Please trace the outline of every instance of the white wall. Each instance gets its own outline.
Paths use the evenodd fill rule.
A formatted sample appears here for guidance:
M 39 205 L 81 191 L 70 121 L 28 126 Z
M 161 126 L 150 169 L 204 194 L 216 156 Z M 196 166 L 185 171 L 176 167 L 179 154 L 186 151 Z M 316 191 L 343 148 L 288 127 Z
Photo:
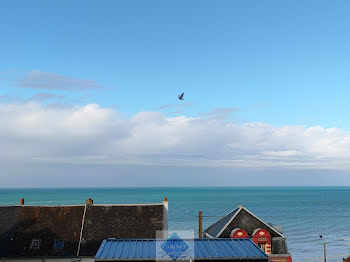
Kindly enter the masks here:
M 163 235 L 162 237 L 166 239 L 168 238 L 168 201 L 166 200 L 167 201 L 163 201 Z

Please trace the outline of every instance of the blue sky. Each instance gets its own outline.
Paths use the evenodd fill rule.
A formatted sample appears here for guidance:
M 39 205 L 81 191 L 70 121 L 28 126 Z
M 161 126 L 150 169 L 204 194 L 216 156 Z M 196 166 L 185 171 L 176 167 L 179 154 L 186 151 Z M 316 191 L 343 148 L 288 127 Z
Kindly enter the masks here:
M 301 126 L 305 129 L 320 126 L 328 140 L 314 143 L 308 153 L 321 146 L 323 151 L 347 152 L 350 124 L 348 116 L 349 108 L 350 30 L 349 1 L 150 1 L 129 1 L 1 1 L 0 6 L 0 103 L 5 109 L 14 105 L 16 113 L 27 109 L 29 103 L 38 105 L 35 116 L 42 115 L 39 111 L 54 107 L 59 111 L 51 115 L 75 115 L 69 108 L 82 107 L 95 103 L 99 106 L 87 108 L 103 114 L 117 114 L 125 121 L 133 121 L 140 113 L 148 111 L 157 117 L 141 115 L 141 119 L 152 121 L 156 118 L 181 118 L 192 119 L 219 118 L 223 121 L 217 130 L 226 130 L 225 123 L 241 125 L 259 123 L 277 128 Z M 268 148 L 261 151 L 270 156 L 278 152 L 284 156 L 302 153 L 310 141 L 306 140 L 305 145 L 296 148 L 282 145 L 277 149 Z M 333 139 L 329 140 L 327 128 L 336 128 L 341 149 L 327 149 L 324 145 L 333 145 Z M 170 149 L 165 154 L 198 154 L 200 147 L 187 151 L 180 148 L 175 153 Z M 21 140 L 27 145 L 26 135 L 12 139 L 18 144 Z M 185 131 L 200 136 L 200 127 Z M 177 95 L 185 91 L 185 101 L 177 101 Z M 165 155 L 163 151 L 157 149 L 152 153 Z M 52 128 L 53 124 L 48 122 L 43 128 Z M 214 134 L 211 139 L 223 139 Z M 132 147 L 129 143 L 123 154 Z M 90 148 L 92 156 L 98 154 Z M 212 160 L 214 156 L 203 154 Z M 178 147 L 175 141 L 171 146 Z M 278 135 L 270 133 L 277 139 Z

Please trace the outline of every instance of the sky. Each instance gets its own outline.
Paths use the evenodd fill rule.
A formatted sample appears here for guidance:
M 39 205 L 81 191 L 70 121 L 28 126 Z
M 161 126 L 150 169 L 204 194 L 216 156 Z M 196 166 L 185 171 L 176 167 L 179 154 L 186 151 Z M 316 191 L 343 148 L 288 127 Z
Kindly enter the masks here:
M 157 186 L 303 186 L 350 185 L 350 127 L 348 98 L 350 94 L 350 30 L 349 1 L 288 1 L 257 0 L 213 1 L 160 1 L 123 0 L 115 1 L 28 1 L 4 0 L 0 5 L 0 187 Z M 177 95 L 183 92 L 184 100 L 178 100 Z

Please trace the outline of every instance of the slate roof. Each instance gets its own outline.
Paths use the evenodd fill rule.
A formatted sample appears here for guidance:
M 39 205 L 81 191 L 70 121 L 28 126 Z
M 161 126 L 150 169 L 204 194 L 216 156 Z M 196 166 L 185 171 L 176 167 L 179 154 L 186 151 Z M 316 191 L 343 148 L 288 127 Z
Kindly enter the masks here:
M 207 239 L 180 239 L 172 240 L 171 245 L 179 246 L 185 244 L 188 248 L 176 260 L 194 260 L 199 261 L 203 260 L 232 261 L 268 261 L 268 257 L 251 239 Z M 165 242 L 165 240 L 153 239 L 105 239 L 101 245 L 95 257 L 95 261 L 154 261 L 158 260 L 163 261 L 173 261 L 168 252 L 164 252 L 161 247 Z
M 77 255 L 81 231 L 82 235 L 79 256 L 94 256 L 103 240 L 110 237 L 117 238 L 156 238 L 156 230 L 163 230 L 165 226 L 163 220 L 163 204 L 141 204 L 139 205 L 91 205 L 61 206 L 6 206 L 0 207 L 0 257 L 37 257 L 41 256 L 54 257 L 73 257 Z M 54 246 L 55 240 L 65 240 L 64 247 L 62 250 L 54 250 Z M 30 248 L 33 239 L 40 239 L 41 243 L 39 249 Z
M 209 236 L 210 237 L 217 237 L 222 229 L 227 225 L 232 218 L 239 210 L 239 208 L 236 208 L 215 223 L 213 224 L 207 229 L 205 231 Z
M 232 230 L 236 228 L 241 228 L 245 230 L 249 235 L 252 235 L 255 229 L 259 228 L 266 229 L 270 233 L 272 237 L 282 237 L 284 238 L 283 234 L 270 225 L 265 222 L 259 218 L 242 206 L 235 209 L 215 223 L 203 231 L 207 237 L 211 237 L 218 238 L 218 237 L 229 238 Z

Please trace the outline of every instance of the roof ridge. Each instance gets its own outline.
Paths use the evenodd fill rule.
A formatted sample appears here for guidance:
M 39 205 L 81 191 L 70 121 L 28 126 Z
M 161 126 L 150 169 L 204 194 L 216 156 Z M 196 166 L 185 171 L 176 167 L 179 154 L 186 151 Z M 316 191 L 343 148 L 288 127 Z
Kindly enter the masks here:
M 280 232 L 273 227 L 271 226 L 260 218 L 255 215 L 246 208 L 242 206 L 242 210 L 243 209 L 249 213 L 251 215 L 263 223 L 278 234 L 282 237 L 285 238 L 285 236 Z
M 238 206 L 236 209 L 232 210 L 232 212 L 236 210 L 236 211 L 232 217 L 231 218 L 220 231 L 216 236 L 217 237 L 219 237 L 222 233 L 232 221 L 242 209 L 244 207 L 242 206 Z
M 46 207 L 84 207 L 85 205 L 86 204 L 81 204 L 79 205 L 6 205 L 0 206 L 0 208 L 7 207 Z M 144 203 L 126 204 L 128 203 L 122 204 L 114 203 L 112 204 L 91 204 L 91 206 L 148 206 L 159 205 L 163 205 L 163 203 Z

